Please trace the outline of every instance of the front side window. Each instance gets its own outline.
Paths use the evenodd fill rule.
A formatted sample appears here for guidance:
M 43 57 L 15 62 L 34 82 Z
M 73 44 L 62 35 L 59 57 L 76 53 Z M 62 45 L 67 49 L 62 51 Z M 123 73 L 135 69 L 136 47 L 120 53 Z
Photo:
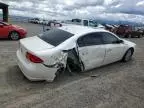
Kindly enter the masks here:
M 106 32 L 102 33 L 102 35 L 104 44 L 112 44 L 117 43 L 118 39 L 118 38 L 111 34 Z
M 98 33 L 92 33 L 81 37 L 78 39 L 78 43 L 79 47 L 89 46 L 98 45 L 102 44 L 102 36 Z

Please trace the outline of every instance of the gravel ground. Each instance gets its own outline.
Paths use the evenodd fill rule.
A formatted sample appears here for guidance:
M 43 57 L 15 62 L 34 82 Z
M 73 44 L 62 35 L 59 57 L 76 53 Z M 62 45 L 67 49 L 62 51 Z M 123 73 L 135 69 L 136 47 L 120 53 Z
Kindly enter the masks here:
M 140 38 L 133 38 L 129 39 L 137 44 L 137 48 L 133 60 L 127 63 L 123 63 L 119 62 L 115 63 L 80 74 L 76 74 L 72 76 L 66 75 L 67 74 L 62 75 L 52 83 L 44 82 L 32 82 L 26 79 L 21 72 L 18 67 L 16 63 L 16 57 L 15 53 L 18 46 L 18 41 L 0 40 L 0 99 L 0 108 L 144 108 L 144 49 L 144 38 L 138 39 Z M 27 28 L 28 32 L 28 36 L 32 36 L 42 32 L 42 27 L 34 24 L 22 23 L 14 23 L 21 26 Z M 94 75 L 96 77 L 90 77 Z

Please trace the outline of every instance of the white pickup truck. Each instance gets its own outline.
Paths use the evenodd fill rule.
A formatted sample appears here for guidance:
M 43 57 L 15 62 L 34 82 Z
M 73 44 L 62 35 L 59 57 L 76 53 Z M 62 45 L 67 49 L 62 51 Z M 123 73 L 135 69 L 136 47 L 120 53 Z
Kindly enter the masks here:
M 100 28 L 104 29 L 106 28 L 102 25 L 97 23 L 92 20 L 84 19 L 72 19 L 71 23 L 73 24 L 80 25 L 87 26 L 95 28 Z

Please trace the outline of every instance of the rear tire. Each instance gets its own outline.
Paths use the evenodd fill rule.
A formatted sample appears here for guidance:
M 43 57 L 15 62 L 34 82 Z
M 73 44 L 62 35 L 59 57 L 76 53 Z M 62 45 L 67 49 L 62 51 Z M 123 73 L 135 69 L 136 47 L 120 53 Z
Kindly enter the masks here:
M 20 39 L 20 36 L 18 32 L 14 31 L 9 34 L 9 38 L 12 40 L 16 40 Z
M 134 50 L 131 49 L 127 50 L 127 51 L 124 56 L 122 60 L 123 62 L 127 62 L 131 60 L 132 59 L 133 51 Z

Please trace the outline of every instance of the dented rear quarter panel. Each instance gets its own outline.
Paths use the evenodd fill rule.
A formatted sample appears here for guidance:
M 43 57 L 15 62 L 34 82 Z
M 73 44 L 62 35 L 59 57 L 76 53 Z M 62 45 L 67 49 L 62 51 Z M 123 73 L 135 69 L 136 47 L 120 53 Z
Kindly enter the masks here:
M 52 69 L 53 67 L 50 66 L 54 65 L 54 67 L 57 67 L 57 64 L 63 64 L 64 67 L 66 67 L 67 53 L 64 53 L 62 50 L 54 48 L 53 49 L 49 49 L 44 51 L 39 51 L 35 53 L 40 57 L 41 57 L 41 59 L 45 62 L 43 64 L 51 67 Z

